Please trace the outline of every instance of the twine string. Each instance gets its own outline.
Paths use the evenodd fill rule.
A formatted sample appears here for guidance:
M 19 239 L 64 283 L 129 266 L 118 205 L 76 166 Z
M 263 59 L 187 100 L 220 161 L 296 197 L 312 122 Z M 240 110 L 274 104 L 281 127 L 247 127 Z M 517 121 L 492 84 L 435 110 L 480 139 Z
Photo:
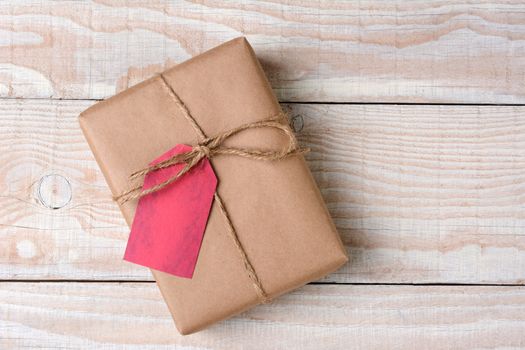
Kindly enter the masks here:
M 121 205 L 127 202 L 144 196 L 160 190 L 171 184 L 187 173 L 204 158 L 210 159 L 218 155 L 237 156 L 255 160 L 274 161 L 308 152 L 308 149 L 300 148 L 290 127 L 284 123 L 285 115 L 280 113 L 265 120 L 245 124 L 219 134 L 213 137 L 207 137 L 188 109 L 166 80 L 164 76 L 160 74 L 162 84 L 185 118 L 197 134 L 200 140 L 191 150 L 173 156 L 156 164 L 144 168 L 131 174 L 129 182 L 137 184 L 113 198 Z M 287 145 L 278 151 L 223 146 L 224 142 L 229 138 L 246 130 L 259 128 L 268 128 L 275 129 L 283 133 L 287 138 Z M 261 283 L 239 239 L 223 201 L 219 194 L 215 192 L 214 197 L 226 222 L 229 234 L 240 256 L 247 274 L 253 285 L 261 301 L 265 303 L 270 300 Z M 177 164 L 184 164 L 183 168 L 170 178 L 147 189 L 143 189 L 143 178 L 150 173 L 176 165 Z

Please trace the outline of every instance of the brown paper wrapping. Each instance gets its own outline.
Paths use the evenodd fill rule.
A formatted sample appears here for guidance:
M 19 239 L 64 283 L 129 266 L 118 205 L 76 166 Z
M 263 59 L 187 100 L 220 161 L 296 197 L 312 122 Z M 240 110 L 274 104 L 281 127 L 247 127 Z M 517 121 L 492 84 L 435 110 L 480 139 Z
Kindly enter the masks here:
M 219 180 L 218 191 L 224 202 L 240 240 L 267 294 L 272 298 L 317 279 L 335 270 L 347 261 L 345 250 L 302 155 L 277 162 L 260 161 L 231 156 L 219 156 L 210 160 Z M 93 106 L 80 115 L 81 127 L 113 194 L 117 195 L 127 188 L 129 174 L 146 166 L 153 159 L 179 143 L 196 144 L 198 140 L 194 130 L 182 116 L 159 77 L 154 77 Z M 248 42 L 243 37 L 228 42 L 181 64 L 163 73 L 167 81 L 178 94 L 205 133 L 212 136 L 245 123 L 266 119 L 280 112 L 280 107 Z M 246 272 L 239 254 L 228 234 L 225 219 L 215 202 L 207 224 L 193 279 L 186 279 L 151 270 L 181 334 L 195 332 L 215 322 L 239 313 L 259 303 L 259 298 Z M 227 140 L 225 146 L 277 149 L 284 147 L 286 140 L 277 130 L 254 129 L 246 131 Z M 120 206 L 128 225 L 132 223 L 137 200 Z

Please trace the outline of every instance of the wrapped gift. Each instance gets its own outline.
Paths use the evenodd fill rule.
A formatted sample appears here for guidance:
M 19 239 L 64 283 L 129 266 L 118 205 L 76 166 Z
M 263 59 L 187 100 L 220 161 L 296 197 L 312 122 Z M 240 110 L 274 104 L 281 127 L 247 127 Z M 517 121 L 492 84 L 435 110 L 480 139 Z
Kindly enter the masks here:
M 119 201 L 121 211 L 132 230 L 126 254 L 147 261 L 142 265 L 149 266 L 180 333 L 187 334 L 239 313 L 333 272 L 347 261 L 344 247 L 288 124 L 281 118 L 283 114 L 251 47 L 245 38 L 237 38 L 195 57 L 91 107 L 80 115 L 81 128 L 113 194 Z M 147 169 L 140 174 L 147 179 L 156 171 L 170 172 L 151 186 L 162 185 L 151 194 L 145 193 L 147 182 L 137 193 L 137 176 L 129 177 L 141 169 Z M 200 217 L 195 225 L 191 225 L 194 201 L 207 213 L 205 218 Z M 165 183 L 191 161 L 193 167 L 169 184 Z M 145 248 L 150 240 L 158 240 L 157 236 L 163 236 L 162 247 Z M 165 160 L 183 152 L 184 160 L 168 165 Z M 200 237 L 189 243 L 184 243 L 185 230 Z M 171 273 L 171 265 L 182 268 L 187 274 Z M 202 187 L 206 191 L 205 200 L 199 198 Z M 186 221 L 185 228 L 181 230 L 178 220 Z M 176 218 L 166 217 L 166 213 L 177 213 Z M 171 244 L 170 233 L 179 240 Z M 159 169 L 154 168 L 159 162 L 164 165 Z M 208 178 L 212 171 L 216 180 Z M 176 220 L 172 229 L 170 220 Z

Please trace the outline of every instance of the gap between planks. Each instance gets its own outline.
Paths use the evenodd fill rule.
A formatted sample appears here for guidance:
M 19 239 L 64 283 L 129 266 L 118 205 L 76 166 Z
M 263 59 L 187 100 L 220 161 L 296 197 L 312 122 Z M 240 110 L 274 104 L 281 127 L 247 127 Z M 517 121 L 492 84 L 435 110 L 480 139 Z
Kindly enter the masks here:
M 316 100 L 308 101 L 294 101 L 280 100 L 279 103 L 289 105 L 387 105 L 412 106 L 410 105 L 419 106 L 471 106 L 475 107 L 477 106 L 481 107 L 485 106 L 506 107 L 520 107 L 525 106 L 525 103 L 472 103 L 434 102 L 392 102 L 384 101 L 386 102 L 376 101 L 367 102 L 353 101 L 314 101 Z M 103 98 L 60 98 L 38 97 L 23 98 L 15 97 L 0 97 L 0 101 L 5 100 L 24 100 L 29 101 L 33 100 L 38 101 L 77 101 L 94 102 L 92 103 L 103 101 Z
M 525 284 L 499 283 L 501 284 L 491 283 L 377 283 L 355 282 L 320 281 L 316 281 L 305 284 L 307 285 L 330 286 L 398 286 L 429 287 L 525 287 Z M 124 283 L 153 284 L 157 283 L 153 280 L 100 280 L 78 279 L 43 279 L 39 280 L 23 279 L 0 279 L 0 283 L 88 283 L 92 284 L 101 283 Z

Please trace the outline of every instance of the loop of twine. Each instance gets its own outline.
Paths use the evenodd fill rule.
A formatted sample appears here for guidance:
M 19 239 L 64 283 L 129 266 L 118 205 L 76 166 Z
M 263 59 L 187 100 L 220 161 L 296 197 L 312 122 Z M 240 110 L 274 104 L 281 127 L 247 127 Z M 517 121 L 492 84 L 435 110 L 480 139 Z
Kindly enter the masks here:
M 211 138 L 205 138 L 190 150 L 173 156 L 154 165 L 149 166 L 134 173 L 130 176 L 130 180 L 134 182 L 150 173 L 179 164 L 186 164 L 177 174 L 166 180 L 147 189 L 143 189 L 142 183 L 140 183 L 122 193 L 114 198 L 119 204 L 123 204 L 131 200 L 136 199 L 157 191 L 167 186 L 176 181 L 182 176 L 188 172 L 204 158 L 210 159 L 219 155 L 224 155 L 237 156 L 257 160 L 264 160 L 271 161 L 280 160 L 294 155 L 306 153 L 308 150 L 299 148 L 292 132 L 289 127 L 279 121 L 284 117 L 280 114 L 274 117 L 261 121 L 249 123 L 237 127 Z M 246 130 L 257 128 L 274 128 L 283 132 L 288 137 L 288 143 L 286 147 L 280 150 L 276 151 L 229 147 L 222 146 L 223 142 L 230 137 Z
M 176 104 L 179 109 L 198 135 L 201 141 L 190 150 L 173 156 L 154 165 L 149 166 L 130 175 L 130 183 L 138 182 L 140 183 L 123 192 L 113 198 L 121 205 L 127 202 L 144 196 L 160 190 L 174 182 L 187 173 L 204 158 L 210 159 L 219 155 L 237 156 L 257 160 L 274 161 L 284 159 L 288 157 L 305 153 L 309 151 L 308 149 L 300 148 L 290 127 L 283 122 L 286 117 L 282 112 L 265 120 L 245 124 L 219 134 L 213 137 L 207 137 L 180 98 L 166 80 L 164 76 L 160 73 L 162 84 Z M 272 128 L 283 132 L 287 137 L 287 146 L 278 151 L 230 147 L 223 146 L 223 142 L 230 137 L 246 130 L 258 128 Z M 261 283 L 240 241 L 224 204 L 217 191 L 214 197 L 226 221 L 229 233 L 240 255 L 247 274 L 262 302 L 266 304 L 270 300 L 263 288 Z M 143 189 L 143 179 L 147 174 L 176 165 L 177 164 L 184 164 L 183 168 L 169 179 L 147 189 Z

